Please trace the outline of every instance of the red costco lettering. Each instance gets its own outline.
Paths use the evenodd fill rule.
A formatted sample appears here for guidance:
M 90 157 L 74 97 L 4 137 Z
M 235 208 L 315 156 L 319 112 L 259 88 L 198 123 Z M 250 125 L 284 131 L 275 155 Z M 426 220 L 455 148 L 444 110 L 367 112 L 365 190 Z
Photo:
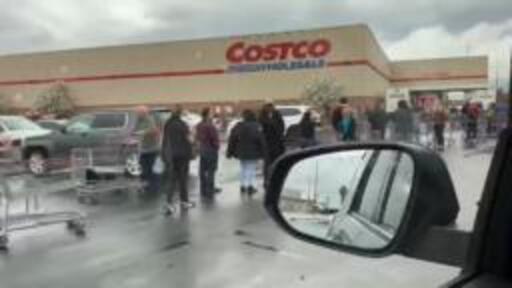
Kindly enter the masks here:
M 308 55 L 308 44 L 306 41 L 302 41 L 296 44 L 293 48 L 293 57 L 297 59 L 303 59 L 307 57 Z
M 244 42 L 237 42 L 228 48 L 228 49 L 226 53 L 226 57 L 229 62 L 234 63 L 242 63 L 244 59 Z
M 281 44 L 281 53 L 279 59 L 282 60 L 287 60 L 291 50 L 292 50 L 295 44 L 292 42 L 286 42 Z
M 258 62 L 261 58 L 263 53 L 263 49 L 261 46 L 257 45 L 251 45 L 245 50 L 244 57 L 247 62 Z
M 265 45 L 254 44 L 248 45 L 244 42 L 236 42 L 227 49 L 226 54 L 226 59 L 231 63 L 238 64 L 246 62 L 251 63 L 262 61 L 270 61 L 295 59 L 316 58 L 324 57 L 331 52 L 331 43 L 326 39 L 318 39 L 311 42 L 310 41 L 288 42 L 272 43 Z
M 264 54 L 262 58 L 265 61 L 271 61 L 275 60 L 279 57 L 281 49 L 281 44 L 271 44 L 265 47 Z
M 315 41 L 309 45 L 309 54 L 313 56 L 314 57 L 322 57 L 326 55 L 330 52 L 331 48 L 331 46 L 330 42 L 324 39 L 320 39 Z

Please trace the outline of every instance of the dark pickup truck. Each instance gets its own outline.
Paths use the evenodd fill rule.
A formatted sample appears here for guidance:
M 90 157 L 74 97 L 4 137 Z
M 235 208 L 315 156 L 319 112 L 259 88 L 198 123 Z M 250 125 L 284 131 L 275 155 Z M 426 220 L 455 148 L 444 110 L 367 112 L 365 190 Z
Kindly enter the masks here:
M 147 129 L 157 129 L 151 116 L 142 116 L 134 111 L 102 111 L 81 114 L 71 119 L 62 129 L 62 131 L 54 131 L 48 134 L 35 137 L 28 138 L 23 148 L 23 157 L 27 161 L 29 170 L 34 174 L 38 175 L 46 173 L 50 170 L 60 168 L 64 165 L 69 164 L 72 149 L 79 148 L 112 147 L 127 148 L 123 159 L 125 167 L 126 173 L 133 176 L 139 176 L 141 171 L 135 147 L 140 143 L 142 136 Z

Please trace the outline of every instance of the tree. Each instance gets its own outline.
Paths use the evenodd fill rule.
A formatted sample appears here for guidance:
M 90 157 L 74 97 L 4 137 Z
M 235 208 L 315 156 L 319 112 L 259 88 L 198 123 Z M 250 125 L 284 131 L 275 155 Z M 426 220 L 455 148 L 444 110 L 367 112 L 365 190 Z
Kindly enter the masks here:
M 317 108 L 324 112 L 324 119 L 328 118 L 330 114 L 331 105 L 336 102 L 344 96 L 343 91 L 343 87 L 330 78 L 322 78 L 314 81 L 305 87 L 302 94 L 302 98 L 304 102 Z
M 35 103 L 35 108 L 38 113 L 45 114 L 52 114 L 58 116 L 68 116 L 74 112 L 75 108 L 74 103 L 68 93 L 67 89 L 64 85 L 59 83 L 52 86 L 37 96 Z

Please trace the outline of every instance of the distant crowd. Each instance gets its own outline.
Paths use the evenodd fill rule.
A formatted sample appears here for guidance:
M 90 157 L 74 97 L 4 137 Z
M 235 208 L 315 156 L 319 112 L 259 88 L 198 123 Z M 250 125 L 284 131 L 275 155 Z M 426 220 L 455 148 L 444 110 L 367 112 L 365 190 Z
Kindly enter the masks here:
M 179 206 L 183 209 L 193 208 L 195 204 L 189 200 L 188 180 L 190 161 L 199 157 L 199 179 L 201 200 L 208 202 L 214 201 L 216 194 L 221 193 L 222 189 L 216 186 L 215 176 L 218 169 L 220 145 L 219 130 L 208 107 L 201 112 L 202 121 L 192 130 L 182 119 L 182 108 L 177 106 L 163 128 L 162 134 L 155 138 L 155 133 L 148 131 L 147 141 L 143 141 L 141 152 L 142 178 L 148 183 L 147 190 L 152 194 L 163 191 L 167 194 L 167 201 L 164 210 L 166 214 L 173 214 Z M 420 134 L 420 123 L 427 123 L 432 128 L 436 149 L 443 151 L 445 144 L 445 128 L 459 129 L 465 132 L 465 141 L 472 141 L 478 136 L 480 119 L 485 116 L 488 134 L 495 131 L 496 107 L 492 105 L 485 111 L 480 103 L 466 103 L 459 109 L 455 108 L 447 109 L 440 105 L 429 109 L 412 109 L 406 101 L 400 101 L 395 111 L 390 113 L 386 112 L 383 101 L 376 102 L 372 108 L 362 113 L 353 108 L 347 99 L 342 98 L 330 108 L 329 119 L 331 130 L 337 141 L 348 142 L 363 140 L 371 140 L 377 141 L 386 140 L 410 142 L 417 142 Z M 240 164 L 240 194 L 250 197 L 257 192 L 256 177 L 259 161 L 263 161 L 263 178 L 266 182 L 271 164 L 286 151 L 287 132 L 295 130 L 295 142 L 299 148 L 311 147 L 324 142 L 317 140 L 317 122 L 313 120 L 312 111 L 306 111 L 299 123 L 286 129 L 282 116 L 272 103 L 265 103 L 258 112 L 248 109 L 242 111 L 240 120 L 230 131 L 227 141 L 226 157 L 237 159 Z M 157 161 L 162 161 L 162 176 L 155 175 L 154 167 Z M 146 109 L 141 109 L 140 113 L 148 113 Z M 179 205 L 175 204 L 175 198 L 179 199 Z M 179 191 L 179 195 L 175 197 L 175 191 Z M 363 139 L 363 129 L 366 135 Z

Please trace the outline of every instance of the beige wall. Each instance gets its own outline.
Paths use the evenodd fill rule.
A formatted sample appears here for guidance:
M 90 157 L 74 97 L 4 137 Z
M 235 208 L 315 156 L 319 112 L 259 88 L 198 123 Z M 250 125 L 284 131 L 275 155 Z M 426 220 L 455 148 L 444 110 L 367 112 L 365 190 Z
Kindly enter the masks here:
M 213 39 L 89 49 L 0 57 L 0 81 L 38 80 L 51 78 L 64 79 L 79 77 L 145 73 L 178 72 L 218 69 L 225 70 L 228 65 L 225 55 L 227 48 L 233 43 L 239 41 L 262 44 L 284 41 L 314 40 L 318 38 L 328 38 L 332 44 L 332 51 L 325 60 L 330 61 L 343 61 L 365 59 L 365 53 L 363 47 L 365 43 L 361 31 L 365 31 L 364 25 L 351 26 L 305 31 L 256 35 Z M 367 88 L 363 91 L 358 90 L 356 80 L 362 77 L 359 66 L 280 72 L 268 72 L 189 76 L 77 82 L 65 82 L 71 95 L 79 106 L 92 106 L 148 103 L 157 104 L 167 104 L 179 102 L 202 102 L 260 100 L 264 98 L 283 99 L 298 98 L 304 86 L 317 78 L 328 77 L 338 79 L 350 95 L 362 95 L 368 92 L 375 93 Z M 21 104 L 26 107 L 30 106 L 35 96 L 51 84 L 0 86 L 0 93 L 11 95 L 18 95 Z
M 147 104 L 162 105 L 176 103 L 202 103 L 260 101 L 267 99 L 280 100 L 299 99 L 305 86 L 320 78 L 332 78 L 342 86 L 347 97 L 383 97 L 386 90 L 392 85 L 398 86 L 441 85 L 449 84 L 468 85 L 474 82 L 465 80 L 441 81 L 394 82 L 392 79 L 434 75 L 480 74 L 487 71 L 487 58 L 464 58 L 449 60 L 402 61 L 390 63 L 371 31 L 364 24 L 324 29 L 209 39 L 101 48 L 7 56 L 0 56 L 0 95 L 6 95 L 14 99 L 17 106 L 30 108 L 36 95 L 49 87 L 52 83 L 12 85 L 12 81 L 28 81 L 49 79 L 62 80 L 79 106 L 85 107 Z M 225 57 L 227 47 L 238 41 L 262 44 L 289 41 L 314 40 L 327 37 L 332 43 L 332 50 L 325 60 L 334 65 L 320 69 L 283 71 L 180 76 L 167 74 L 156 77 L 132 77 L 128 79 L 102 79 L 98 81 L 97 77 L 117 75 L 151 74 L 213 70 L 224 71 L 229 64 Z M 488 80 L 480 79 L 480 84 Z
M 446 88 L 460 88 L 469 87 L 488 88 L 488 59 L 485 55 L 477 57 L 465 57 L 437 59 L 419 60 L 397 61 L 391 63 L 391 67 L 393 74 L 393 86 L 398 87 L 405 87 L 421 89 L 428 89 L 433 87 Z

